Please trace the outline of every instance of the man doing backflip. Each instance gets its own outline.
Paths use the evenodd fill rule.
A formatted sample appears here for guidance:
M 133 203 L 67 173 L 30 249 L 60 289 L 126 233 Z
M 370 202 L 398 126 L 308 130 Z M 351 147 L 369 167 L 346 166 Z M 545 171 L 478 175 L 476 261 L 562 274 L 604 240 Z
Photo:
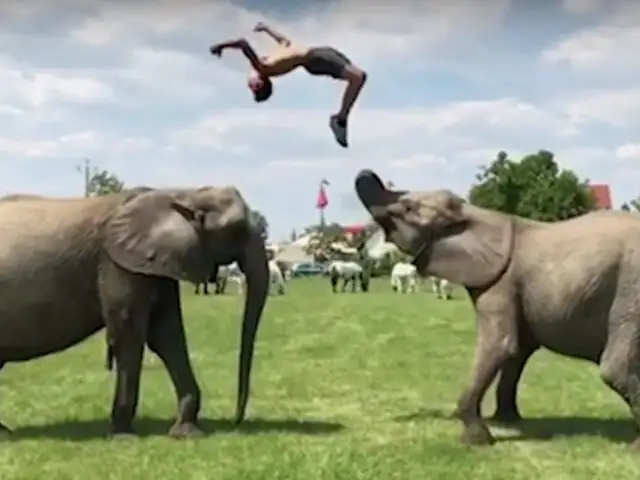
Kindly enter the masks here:
M 289 39 L 263 23 L 258 23 L 254 28 L 254 32 L 264 32 L 276 41 L 278 47 L 272 55 L 259 57 L 246 39 L 242 39 L 220 43 L 210 48 L 211 54 L 220 57 L 223 51 L 228 48 L 240 49 L 254 68 L 250 75 L 248 85 L 252 91 L 256 102 L 264 102 L 271 96 L 273 89 L 271 77 L 282 76 L 300 67 L 305 68 L 309 74 L 316 76 L 327 76 L 347 82 L 340 111 L 330 117 L 330 127 L 338 143 L 345 148 L 348 146 L 347 137 L 347 126 L 350 112 L 367 78 L 366 72 L 356 66 L 342 53 L 331 47 L 320 47 L 306 48 L 302 46 L 293 44 Z

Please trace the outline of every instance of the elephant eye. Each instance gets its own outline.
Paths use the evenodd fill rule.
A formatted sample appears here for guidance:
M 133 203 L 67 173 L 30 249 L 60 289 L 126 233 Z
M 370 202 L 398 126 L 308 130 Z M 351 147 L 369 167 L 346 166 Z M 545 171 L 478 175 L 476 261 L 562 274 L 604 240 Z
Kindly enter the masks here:
M 406 213 L 417 213 L 418 211 L 418 206 L 415 202 L 412 202 L 404 204 Z

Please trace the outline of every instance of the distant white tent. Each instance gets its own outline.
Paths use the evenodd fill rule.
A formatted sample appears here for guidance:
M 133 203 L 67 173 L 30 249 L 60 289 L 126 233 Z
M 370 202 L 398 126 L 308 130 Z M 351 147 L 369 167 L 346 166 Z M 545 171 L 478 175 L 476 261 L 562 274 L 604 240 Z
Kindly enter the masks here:
M 293 264 L 296 263 L 310 263 L 314 260 L 313 256 L 308 254 L 303 246 L 292 243 L 293 244 L 281 245 L 279 246 L 278 250 L 275 254 L 275 260 L 281 261 Z

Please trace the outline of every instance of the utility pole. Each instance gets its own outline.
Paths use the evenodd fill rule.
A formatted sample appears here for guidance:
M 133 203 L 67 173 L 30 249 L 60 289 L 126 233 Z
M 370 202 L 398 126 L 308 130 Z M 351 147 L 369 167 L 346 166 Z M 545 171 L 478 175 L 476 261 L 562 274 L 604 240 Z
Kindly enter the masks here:
M 90 194 L 90 190 L 91 170 L 91 163 L 90 159 L 86 158 L 84 159 L 84 163 L 81 167 L 80 165 L 76 166 L 76 170 L 84 175 L 84 196 L 89 198 Z

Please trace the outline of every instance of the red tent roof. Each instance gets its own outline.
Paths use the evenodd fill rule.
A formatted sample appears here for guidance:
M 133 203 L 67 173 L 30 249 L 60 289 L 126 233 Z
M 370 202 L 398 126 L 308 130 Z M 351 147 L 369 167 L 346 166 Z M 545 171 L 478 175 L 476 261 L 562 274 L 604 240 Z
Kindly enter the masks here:
M 357 234 L 361 232 L 365 229 L 365 225 L 347 225 L 343 227 L 345 233 L 352 234 Z
M 609 185 L 603 184 L 592 184 L 591 188 L 596 200 L 596 204 L 597 208 L 602 209 L 612 209 L 612 201 L 610 189 Z

